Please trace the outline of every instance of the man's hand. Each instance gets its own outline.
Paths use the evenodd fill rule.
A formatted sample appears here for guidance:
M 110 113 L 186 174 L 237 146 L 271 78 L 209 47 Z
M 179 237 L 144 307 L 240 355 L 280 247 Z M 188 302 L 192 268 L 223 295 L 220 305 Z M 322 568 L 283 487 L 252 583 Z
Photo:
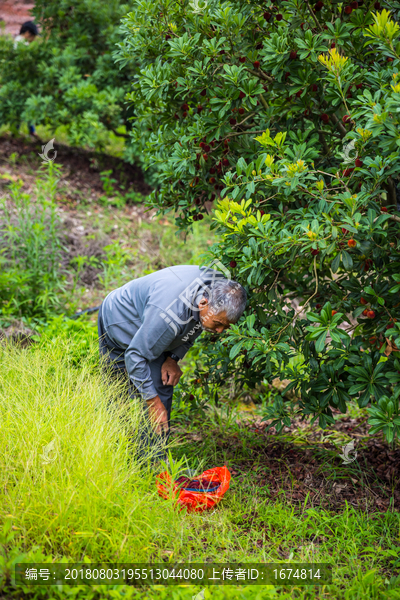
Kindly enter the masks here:
M 162 383 L 165 385 L 169 385 L 176 386 L 182 374 L 182 372 L 176 361 L 168 357 L 161 367 L 161 373 Z
M 161 400 L 159 396 L 153 398 L 146 401 L 149 408 L 149 413 L 152 424 L 156 433 L 160 435 L 168 432 L 168 416 L 167 411 Z

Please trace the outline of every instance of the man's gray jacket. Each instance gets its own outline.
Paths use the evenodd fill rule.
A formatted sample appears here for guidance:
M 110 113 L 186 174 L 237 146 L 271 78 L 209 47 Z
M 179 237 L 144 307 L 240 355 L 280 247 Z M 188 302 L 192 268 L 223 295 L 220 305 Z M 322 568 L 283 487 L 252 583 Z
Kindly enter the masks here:
M 159 357 L 163 352 L 170 351 L 182 358 L 193 344 L 194 340 L 202 333 L 202 328 L 199 317 L 198 303 L 215 278 L 222 275 L 216 271 L 202 267 L 187 265 L 179 265 L 163 269 L 131 281 L 107 295 L 102 305 L 102 316 L 105 330 L 107 335 L 116 347 L 124 351 L 126 369 L 132 382 L 146 400 L 155 397 L 157 393 L 151 378 L 149 363 Z

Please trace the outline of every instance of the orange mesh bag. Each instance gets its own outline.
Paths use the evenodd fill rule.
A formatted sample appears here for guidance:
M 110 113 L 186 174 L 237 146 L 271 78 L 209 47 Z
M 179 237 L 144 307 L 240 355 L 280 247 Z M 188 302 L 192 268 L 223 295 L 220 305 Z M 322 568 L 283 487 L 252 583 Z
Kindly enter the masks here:
M 203 472 L 200 476 L 195 478 L 181 477 L 174 481 L 172 491 L 173 497 L 177 498 L 177 502 L 181 508 L 186 507 L 189 512 L 200 512 L 212 508 L 221 500 L 225 493 L 229 488 L 231 475 L 226 466 L 213 468 Z M 166 471 L 157 476 L 157 490 L 160 496 L 164 498 L 168 498 L 170 494 L 171 479 Z

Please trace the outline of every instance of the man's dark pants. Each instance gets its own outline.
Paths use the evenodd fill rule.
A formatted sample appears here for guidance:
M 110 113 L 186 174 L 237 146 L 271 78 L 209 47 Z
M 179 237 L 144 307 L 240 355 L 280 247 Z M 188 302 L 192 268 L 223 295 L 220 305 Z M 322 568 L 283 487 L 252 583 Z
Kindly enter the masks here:
M 133 399 L 140 399 L 140 395 L 130 380 L 126 369 L 124 357 L 124 349 L 117 347 L 107 335 L 104 326 L 102 315 L 102 305 L 99 310 L 98 319 L 98 324 L 99 346 L 100 356 L 107 371 L 113 378 L 126 381 L 128 388 L 128 394 Z M 173 392 L 173 386 L 169 385 L 163 385 L 161 377 L 161 368 L 167 357 L 164 352 L 156 360 L 149 362 L 152 380 L 156 391 L 167 411 L 168 417 L 168 425 L 170 428 L 170 422 Z M 138 439 L 138 450 L 142 456 L 148 453 L 151 459 L 158 459 L 165 458 L 165 452 L 159 452 L 154 454 L 151 450 L 151 446 L 159 444 L 161 438 L 147 428 L 143 427 Z M 167 441 L 169 434 L 162 440 Z

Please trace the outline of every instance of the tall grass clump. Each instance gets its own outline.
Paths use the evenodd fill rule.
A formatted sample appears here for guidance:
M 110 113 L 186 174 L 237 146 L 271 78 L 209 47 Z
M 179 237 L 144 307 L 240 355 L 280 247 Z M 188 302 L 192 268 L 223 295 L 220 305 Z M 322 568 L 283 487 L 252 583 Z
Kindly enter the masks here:
M 33 193 L 23 192 L 23 182 L 19 180 L 10 184 L 9 193 L 2 198 L 0 204 L 0 309 L 3 316 L 44 317 L 53 312 L 60 306 L 64 284 L 62 265 L 62 249 L 61 224 L 55 199 L 57 185 L 60 174 L 60 168 L 50 161 L 39 175 Z
M 71 343 L 64 336 L 23 349 L 13 345 L 0 346 L 0 359 L 2 366 L 0 374 L 0 526 L 11 519 L 15 543 L 24 553 L 37 546 L 56 559 L 63 556 L 75 561 L 85 559 L 124 562 L 157 560 L 165 545 L 174 548 L 175 540 L 182 539 L 181 526 L 183 515 L 174 510 L 171 504 L 157 496 L 155 482 L 155 470 L 139 459 L 134 446 L 140 420 L 143 416 L 141 405 L 124 399 L 122 385 L 110 379 L 94 367 L 92 357 L 80 360 L 78 369 L 74 364 Z

